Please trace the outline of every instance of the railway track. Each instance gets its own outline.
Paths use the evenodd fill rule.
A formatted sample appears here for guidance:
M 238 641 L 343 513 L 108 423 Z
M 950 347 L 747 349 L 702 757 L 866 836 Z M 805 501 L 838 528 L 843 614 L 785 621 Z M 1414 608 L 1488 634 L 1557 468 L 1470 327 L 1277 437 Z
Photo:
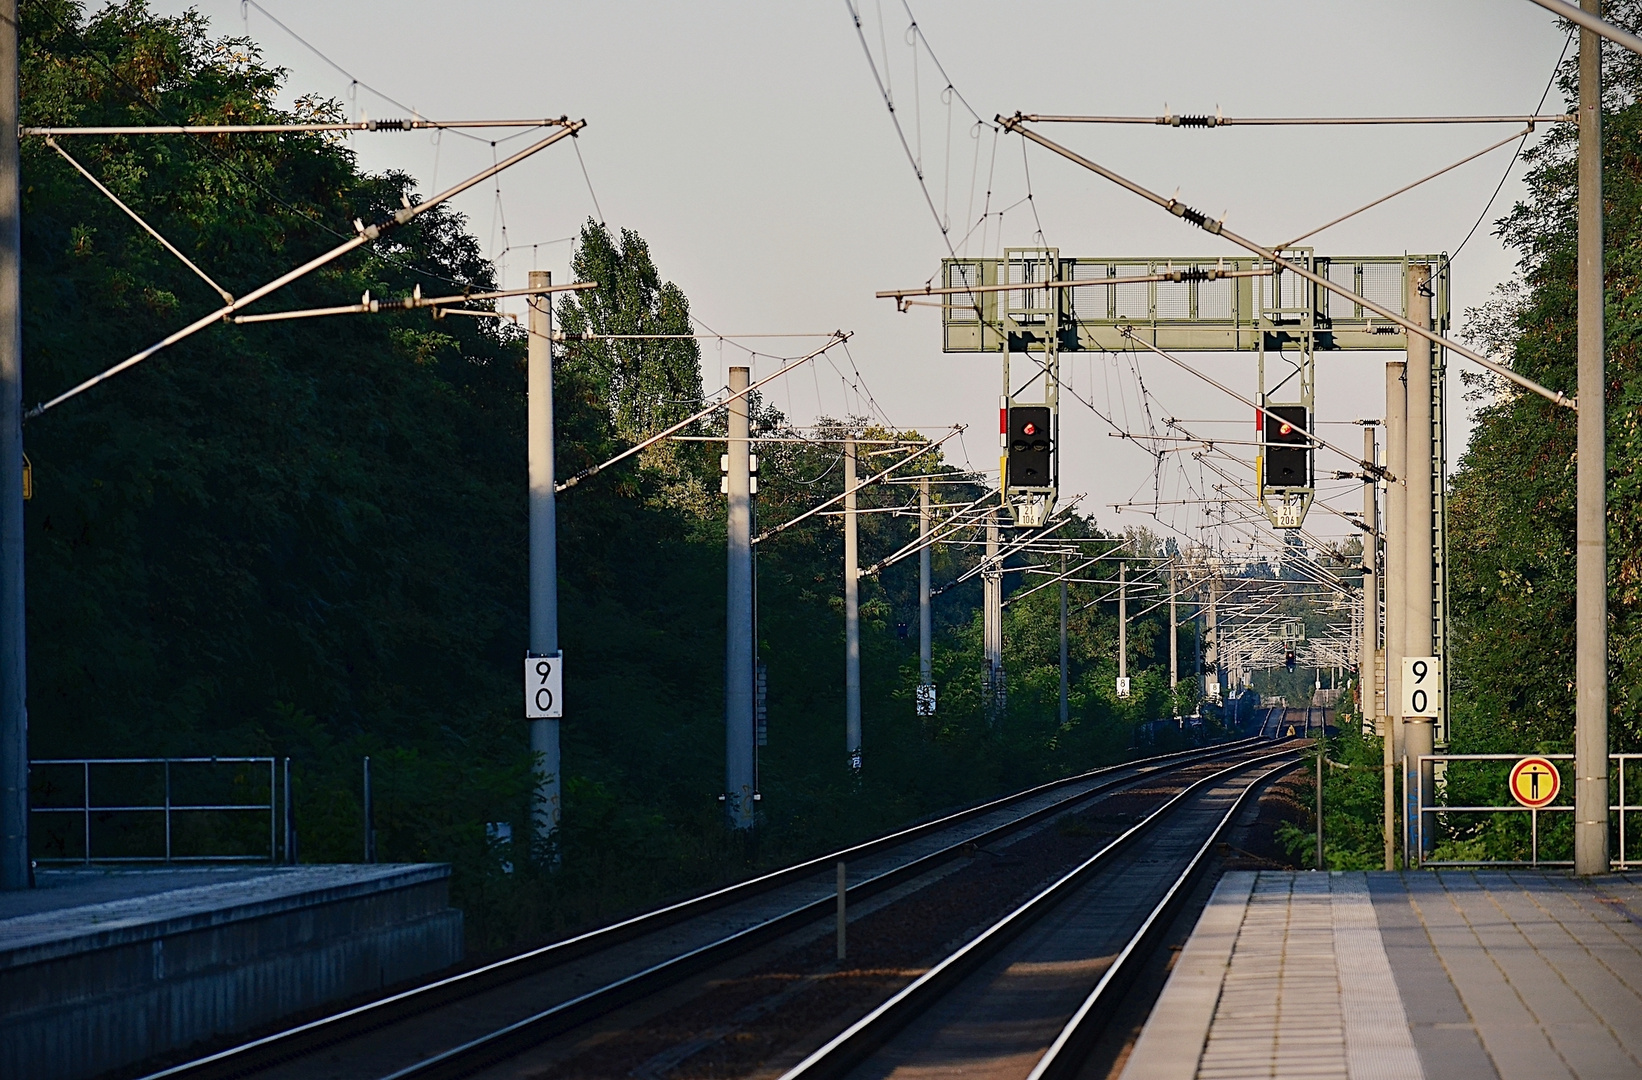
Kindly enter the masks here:
M 390 1077 L 397 1080 L 466 1076 L 476 1071 L 831 915 L 835 901 L 833 867 L 847 862 L 853 883 L 847 891 L 851 905 L 902 885 L 1003 838 L 1121 791 L 1210 766 L 1205 764 L 1263 750 L 1259 737 L 1102 768 L 1039 786 L 441 980 L 149 1074 L 144 1080 L 193 1080 Z
M 1201 778 L 1106 847 L 961 946 L 884 1003 L 784 1074 L 781 1080 L 858 1080 L 961 1072 L 965 1077 L 1054 1080 L 1076 1076 L 1121 996 L 1203 874 L 1216 841 L 1262 783 L 1298 762 L 1298 750 L 1290 748 L 1247 759 Z
M 1303 708 L 1269 709 L 1260 731 L 1260 736 L 1267 739 L 1279 739 L 1291 737 L 1314 737 L 1318 728 L 1323 727 L 1328 723 L 1328 712 L 1326 708 L 1312 706 Z

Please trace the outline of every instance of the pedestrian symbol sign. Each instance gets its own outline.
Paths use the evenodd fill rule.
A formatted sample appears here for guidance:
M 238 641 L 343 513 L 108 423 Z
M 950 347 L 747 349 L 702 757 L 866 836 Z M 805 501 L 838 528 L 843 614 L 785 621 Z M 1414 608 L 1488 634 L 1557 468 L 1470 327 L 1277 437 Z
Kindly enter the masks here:
M 1539 809 L 1551 803 L 1558 795 L 1560 788 L 1560 775 L 1554 764 L 1542 757 L 1528 757 L 1519 760 L 1511 770 L 1509 784 L 1512 795 L 1520 804 L 1531 809 Z

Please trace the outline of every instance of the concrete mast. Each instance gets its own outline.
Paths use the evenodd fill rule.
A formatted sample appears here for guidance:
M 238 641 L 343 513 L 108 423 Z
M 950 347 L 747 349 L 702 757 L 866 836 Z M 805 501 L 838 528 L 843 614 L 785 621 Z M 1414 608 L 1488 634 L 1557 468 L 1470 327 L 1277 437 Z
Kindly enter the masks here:
M 1407 581 L 1406 567 L 1407 443 L 1407 395 L 1404 375 L 1407 364 L 1396 360 L 1386 364 L 1386 468 L 1395 479 L 1386 485 L 1384 596 L 1385 622 L 1386 725 L 1392 748 L 1393 759 L 1399 769 L 1406 753 L 1401 708 L 1401 683 L 1406 607 L 1404 597 Z
M 930 479 L 927 475 L 920 478 L 919 505 L 920 509 L 919 530 L 921 549 L 919 555 L 919 641 L 920 685 L 932 685 L 932 639 L 931 574 L 932 562 L 930 536 L 931 523 Z
M 28 731 L 26 703 L 26 649 L 24 595 L 23 514 L 22 365 L 20 317 L 20 219 L 18 3 L 14 0 L 0 0 L 0 890 L 26 889 L 31 883 L 28 837 Z
M 730 367 L 729 374 L 728 437 L 726 446 L 727 530 L 727 591 L 725 671 L 725 804 L 727 824 L 735 830 L 750 829 L 754 823 L 755 752 L 753 612 L 749 420 L 746 390 L 750 380 L 749 367 Z
M 1428 339 L 1409 334 L 1406 355 L 1406 491 L 1405 512 L 1403 657 L 1435 656 L 1434 561 L 1435 525 L 1434 521 L 1432 344 Z M 1418 756 L 1434 753 L 1434 718 L 1427 716 L 1404 716 L 1404 743 L 1410 771 L 1404 782 L 1412 813 L 1422 790 L 1428 803 L 1433 791 L 1433 772 L 1429 763 L 1415 771 Z M 1429 265 L 1409 264 L 1406 281 L 1406 317 L 1422 328 L 1430 325 L 1432 308 Z M 1411 835 L 1419 834 L 1428 849 L 1432 838 L 1421 816 L 1408 818 Z
M 527 362 L 527 420 L 529 563 L 529 652 L 548 657 L 559 652 L 557 597 L 555 468 L 552 365 L 551 360 L 552 296 L 540 294 L 529 299 Z M 535 842 L 544 845 L 558 828 L 561 820 L 561 762 L 558 718 L 530 720 L 530 746 L 537 759 L 538 770 L 533 817 Z M 551 286 L 550 272 L 530 271 L 529 286 L 544 288 Z
M 846 749 L 851 770 L 858 774 L 862 766 L 862 740 L 859 619 L 859 584 L 857 510 L 857 449 L 853 432 L 846 437 L 844 453 L 844 568 L 846 655 Z
M 1577 331 L 1578 403 L 1577 437 L 1576 586 L 1575 872 L 1583 876 L 1609 871 L 1609 819 L 1607 663 L 1606 630 L 1607 600 L 1605 490 L 1604 253 L 1602 193 L 1601 65 L 1600 38 L 1590 30 L 1580 30 L 1579 79 Z M 1583 11 L 1600 16 L 1600 0 L 1581 0 Z

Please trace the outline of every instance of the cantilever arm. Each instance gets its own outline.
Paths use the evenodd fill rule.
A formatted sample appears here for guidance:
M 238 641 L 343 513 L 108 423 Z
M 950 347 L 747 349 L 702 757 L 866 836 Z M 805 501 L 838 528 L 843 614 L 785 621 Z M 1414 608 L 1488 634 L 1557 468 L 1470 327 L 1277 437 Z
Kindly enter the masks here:
M 1225 228 L 1223 220 L 1217 221 L 1173 198 L 1165 198 L 1026 127 L 1022 114 L 1011 117 L 998 116 L 997 120 L 1006 130 L 1017 133 L 1132 192 L 1211 234 L 1218 235 L 1331 292 L 1351 299 L 1355 303 L 1411 332 L 1472 361 L 1515 384 L 1561 406 L 1577 410 L 1577 401 L 1558 391 L 1553 391 L 1501 364 L 1413 322 L 1381 305 L 1282 256 L 1276 252 Z

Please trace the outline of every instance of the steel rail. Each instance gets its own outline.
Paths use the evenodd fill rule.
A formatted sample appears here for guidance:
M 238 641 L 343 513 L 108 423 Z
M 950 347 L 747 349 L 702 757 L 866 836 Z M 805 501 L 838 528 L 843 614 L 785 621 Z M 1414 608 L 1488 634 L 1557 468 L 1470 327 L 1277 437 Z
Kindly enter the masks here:
M 1288 749 L 1242 761 L 1194 782 L 1096 853 L 929 969 L 925 973 L 784 1074 L 779 1080 L 831 1080 L 847 1073 L 1030 926 L 1080 888 L 1097 871 L 1103 869 L 1188 800 L 1229 775 L 1276 758 L 1289 757 L 1299 760 L 1299 749 Z
M 1152 953 L 1206 870 L 1209 852 L 1231 822 L 1242 811 L 1249 796 L 1273 776 L 1291 766 L 1278 765 L 1268 770 L 1243 789 L 1167 892 L 1134 933 L 1028 1075 L 1027 1080 L 1069 1080 L 1078 1074 L 1090 1049 L 1103 1032 L 1121 996 L 1133 982 L 1140 967 Z
M 664 987 L 834 912 L 835 896 L 828 895 L 770 919 L 553 1006 L 534 1015 L 389 1074 L 379 1080 L 456 1080 L 498 1063 L 599 1016 L 651 994 Z M 1067 811 L 1070 807 L 1158 774 L 1151 771 L 1120 777 L 904 864 L 846 889 L 849 898 L 865 898 L 912 879 L 982 844 Z M 1169 769 L 1195 763 L 1178 762 Z
M 829 872 L 837 861 L 859 860 L 1071 785 L 1111 776 L 1111 782 L 1090 788 L 908 864 L 923 873 L 937 856 L 954 857 L 967 845 L 1023 827 L 1126 783 L 1251 747 L 1261 741 L 1257 736 L 1200 748 L 1149 757 L 1087 771 L 1036 786 L 692 898 L 680 901 L 466 972 L 460 973 L 150 1074 L 142 1080 L 204 1080 L 248 1075 L 380 1028 L 637 939 L 693 917 L 747 900 L 779 887 Z M 847 890 L 850 897 L 865 897 L 897 883 L 902 867 L 863 881 Z M 691 963 L 667 969 L 680 978 L 710 956 L 699 949 L 688 955 Z M 777 919 L 792 919 L 768 936 L 776 936 L 802 921 L 790 913 Z M 731 949 L 724 939 L 706 948 L 720 947 L 714 958 Z M 750 947 L 762 938 L 741 936 L 737 944 Z M 625 992 L 641 985 L 625 979 L 620 985 Z M 819 903 L 829 911 L 835 899 L 830 894 Z M 644 984 L 647 993 L 658 980 L 654 974 Z M 587 1015 L 613 1007 L 607 1003 Z M 584 1002 L 585 995 L 566 1005 Z

